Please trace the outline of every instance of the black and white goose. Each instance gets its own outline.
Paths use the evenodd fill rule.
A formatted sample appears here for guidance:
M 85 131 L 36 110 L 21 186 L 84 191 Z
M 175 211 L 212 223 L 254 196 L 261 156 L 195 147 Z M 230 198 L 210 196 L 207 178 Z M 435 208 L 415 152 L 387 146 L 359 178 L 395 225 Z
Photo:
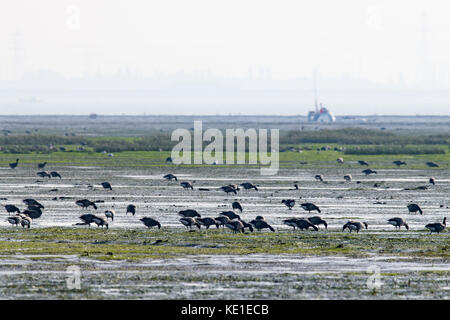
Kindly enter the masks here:
M 407 205 L 408 211 L 413 213 L 418 212 L 422 215 L 423 213 L 422 209 L 418 205 L 414 203 L 411 203 Z
M 127 207 L 126 216 L 129 212 L 130 213 L 134 216 L 136 212 L 136 206 L 132 204 L 129 204 Z
M 235 200 L 232 204 L 233 211 L 234 210 L 240 210 L 241 213 L 243 211 L 242 207 L 240 203 L 236 201 Z
M 15 212 L 20 213 L 20 212 L 19 208 L 14 205 L 8 204 L 4 206 L 6 207 L 5 208 L 8 213 L 13 213 Z
M 425 228 L 428 228 L 426 229 L 430 230 L 430 234 L 434 233 L 432 232 L 439 233 L 445 229 L 446 227 L 446 218 L 445 216 L 442 223 L 431 223 L 426 225 Z
M 163 178 L 169 180 L 169 181 L 173 180 L 178 181 L 177 177 L 175 175 L 171 174 L 167 174 L 163 176 Z
M 281 203 L 283 203 L 285 205 L 290 209 L 288 210 L 292 210 L 292 207 L 296 206 L 295 205 L 295 200 L 293 199 L 284 199 L 286 200 L 282 200 Z
M 257 216 L 255 219 L 249 222 L 253 227 L 259 231 L 262 229 L 266 229 L 266 228 L 272 231 L 273 232 L 275 232 L 275 229 L 267 223 L 263 217 L 261 216 Z
M 197 222 L 195 218 L 189 217 L 184 217 L 178 220 L 186 227 L 186 228 L 191 230 L 193 226 L 197 226 L 198 229 L 202 228 L 201 227 L 199 223 Z
M 87 199 L 76 200 L 75 204 L 83 208 L 83 209 L 87 209 L 90 205 L 91 206 L 96 210 L 97 210 L 97 207 L 95 203 Z
M 322 226 L 323 224 L 326 230 L 327 228 L 327 222 L 320 217 L 318 216 L 312 216 L 314 217 L 309 217 L 308 219 L 313 225 L 317 226 L 322 224 Z
M 190 217 L 194 218 L 197 217 L 201 217 L 201 216 L 196 210 L 190 209 L 186 209 L 188 210 L 182 210 L 178 212 L 178 216 L 179 215 L 183 217 Z
M 206 229 L 209 229 L 210 226 L 215 225 L 217 229 L 218 227 L 219 229 L 219 224 L 215 219 L 208 217 L 204 217 L 206 218 L 196 218 L 196 221 L 201 225 L 206 227 Z
M 359 232 L 359 230 L 364 229 L 362 228 L 368 229 L 368 224 L 365 222 L 361 223 L 361 222 L 352 221 L 348 221 L 343 227 L 343 231 L 347 228 L 348 228 L 350 233 L 356 230 L 358 234 Z
M 156 220 L 150 217 L 144 217 L 139 220 L 143 223 L 143 224 L 149 228 L 157 226 L 159 230 L 161 228 L 161 224 Z
M 317 212 L 321 213 L 321 211 L 319 207 L 312 203 L 302 203 L 300 206 L 305 210 L 309 212 L 314 211 L 319 211 Z
M 403 225 L 408 231 L 409 229 L 409 227 L 405 220 L 399 217 L 393 217 L 395 218 L 388 219 L 388 224 L 394 225 L 397 230 L 397 228 L 400 229 Z

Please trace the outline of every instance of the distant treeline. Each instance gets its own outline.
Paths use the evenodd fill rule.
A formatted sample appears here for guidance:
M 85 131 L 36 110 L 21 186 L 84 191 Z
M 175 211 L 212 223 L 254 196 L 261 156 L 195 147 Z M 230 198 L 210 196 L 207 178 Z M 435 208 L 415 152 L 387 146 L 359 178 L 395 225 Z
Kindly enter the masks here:
M 422 145 L 426 144 L 441 145 L 450 145 L 450 134 L 444 135 L 413 135 L 415 136 L 400 135 L 387 131 L 376 130 L 357 128 L 346 128 L 344 129 L 318 130 L 316 131 L 290 131 L 280 134 L 280 143 L 287 144 L 312 143 L 333 143 L 347 145 L 353 145 L 357 144 L 364 145 L 377 145 L 384 144 L 407 145 Z
M 293 146 L 305 143 L 315 143 L 347 145 L 345 152 L 351 154 L 397 154 L 401 152 L 415 154 L 438 153 L 445 153 L 445 149 L 436 145 L 450 145 L 450 135 L 417 135 L 413 136 L 399 135 L 389 131 L 373 130 L 357 128 L 304 131 L 280 131 L 280 145 L 289 145 Z M 8 153 L 26 153 L 33 152 L 46 153 L 58 151 L 65 151 L 81 150 L 99 152 L 144 151 L 156 151 L 160 150 L 169 151 L 179 142 L 171 140 L 171 133 L 155 133 L 149 136 L 132 138 L 128 137 L 97 137 L 42 135 L 35 134 L 21 135 L 11 135 L 0 137 L 0 151 Z M 352 145 L 370 145 L 368 146 L 352 147 Z M 66 150 L 64 146 L 75 146 Z M 204 147 L 211 142 L 204 142 Z M 245 148 L 248 152 L 248 144 Z M 267 150 L 271 150 L 270 145 Z

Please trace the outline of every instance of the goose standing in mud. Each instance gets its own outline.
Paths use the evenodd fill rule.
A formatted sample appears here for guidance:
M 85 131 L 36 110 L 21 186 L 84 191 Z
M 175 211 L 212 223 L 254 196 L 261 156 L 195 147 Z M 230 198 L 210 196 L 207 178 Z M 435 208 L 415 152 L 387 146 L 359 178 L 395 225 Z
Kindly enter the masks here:
M 51 176 L 49 173 L 48 173 L 44 171 L 40 171 L 42 172 L 37 172 L 37 175 L 43 178 L 48 177 L 50 180 Z
M 232 211 L 224 211 L 219 214 L 227 217 L 231 220 L 236 219 L 240 219 L 240 216 L 236 214 Z
M 258 191 L 258 190 L 257 186 L 253 185 L 252 183 L 246 182 L 245 183 L 241 183 L 240 186 L 244 187 L 245 190 L 254 189 L 257 191 Z
M 169 180 L 169 181 L 173 180 L 178 181 L 177 177 L 175 175 L 171 174 L 167 174 L 163 176 L 163 178 Z
M 156 220 L 152 218 L 148 217 L 144 217 L 139 220 L 143 223 L 143 224 L 149 228 L 157 226 L 159 230 L 160 228 L 161 230 L 161 224 Z
M 53 178 L 59 177 L 61 179 L 62 178 L 60 174 L 59 173 L 55 171 L 51 171 L 50 173 L 51 177 L 55 177 Z
M 250 232 L 253 232 L 254 230 L 252 225 L 241 219 L 237 219 L 243 224 L 244 230 L 245 232 L 245 228 L 248 228 Z
M 19 216 L 10 216 L 12 217 L 8 217 L 7 220 L 12 226 L 18 226 L 19 222 L 20 224 L 20 220 L 21 220 Z
M 344 174 L 344 179 L 349 182 L 353 181 L 352 180 L 352 176 L 349 174 L 345 175 Z
M 224 225 L 235 233 L 241 232 L 244 233 L 244 227 L 243 223 L 239 220 L 232 220 L 234 221 L 230 221 Z
M 429 183 L 435 185 L 435 178 L 434 177 L 430 177 L 429 179 Z
M 362 174 L 363 172 L 366 176 L 372 174 L 377 174 L 377 171 L 370 169 L 364 169 L 366 170 L 362 170 Z
M 219 225 L 218 223 L 215 219 L 207 217 L 203 218 L 196 218 L 196 221 L 201 225 L 205 226 L 208 230 L 210 226 L 215 225 L 217 229 L 218 227 L 219 229 Z
M 408 225 L 405 221 L 405 220 L 399 217 L 395 217 L 388 220 L 388 224 L 394 225 L 397 230 L 397 228 L 399 229 L 403 226 L 408 230 L 409 230 L 409 226 Z
M 312 216 L 314 217 L 309 217 L 307 220 L 311 222 L 313 225 L 317 226 L 323 224 L 326 230 L 327 228 L 327 222 L 320 217 L 318 216 Z
M 434 233 L 432 232 L 439 233 L 445 229 L 446 227 L 446 218 L 445 216 L 442 223 L 431 223 L 426 225 L 425 228 L 428 228 L 426 229 L 430 230 L 430 234 Z
M 232 204 L 233 211 L 234 210 L 240 210 L 241 213 L 243 211 L 242 207 L 240 203 L 236 201 L 235 200 Z
M 14 169 L 18 166 L 19 160 L 20 159 L 16 159 L 16 162 L 14 163 L 9 163 L 9 167 L 12 169 Z
M 27 209 L 23 211 L 23 214 L 31 218 L 32 219 L 37 219 L 41 217 L 42 213 L 42 212 L 39 207 L 34 207 L 32 206 Z
M 84 214 L 80 216 L 79 219 L 80 219 L 84 222 L 74 224 L 77 225 L 88 225 L 90 228 L 90 224 L 93 223 L 94 223 L 94 218 L 95 220 L 96 216 L 92 214 Z
M 189 182 L 181 182 L 180 184 L 184 189 L 188 189 L 191 188 L 189 189 L 194 190 L 193 185 Z
M 83 200 L 78 200 L 75 202 L 76 204 L 77 205 L 83 208 L 83 209 L 87 209 L 89 206 L 93 206 L 94 209 L 97 210 L 97 207 L 95 203 L 87 199 L 81 199 Z
M 189 217 L 184 217 L 178 220 L 188 229 L 191 230 L 193 226 L 197 226 L 198 229 L 202 228 L 201 227 L 199 223 L 197 222 L 195 218 Z
M 102 217 L 94 216 L 93 221 L 97 226 L 97 227 L 102 226 L 102 229 L 104 225 L 105 226 L 107 230 L 109 227 L 107 220 L 106 220 Z
M 28 207 L 32 206 L 36 206 L 42 209 L 44 209 L 44 206 L 34 199 L 24 199 L 23 201 Z
M 412 203 L 407 205 L 408 210 L 411 214 L 411 212 L 414 213 L 419 212 L 422 216 L 423 212 L 422 210 L 417 204 L 413 203 Z
M 13 213 L 15 212 L 20 213 L 20 212 L 19 208 L 14 205 L 8 204 L 4 206 L 6 207 L 5 208 L 8 213 L 8 214 Z
M 255 219 L 249 222 L 253 227 L 259 231 L 262 229 L 264 229 L 268 228 L 270 231 L 275 232 L 275 229 L 267 223 L 263 217 L 261 216 L 257 216 Z
M 115 210 L 111 210 L 113 209 L 109 210 L 106 210 L 104 213 L 106 217 L 106 219 L 112 218 L 111 219 L 112 222 L 114 219 L 115 214 Z
M 344 159 L 341 157 L 339 158 L 336 159 L 336 160 L 339 164 L 343 164 L 344 163 Z
M 366 222 L 360 223 L 362 222 L 349 221 L 345 224 L 344 225 L 342 231 L 343 231 L 347 228 L 348 228 L 350 233 L 354 230 L 356 230 L 358 234 L 359 232 L 359 230 L 363 229 L 365 226 L 365 229 L 368 229 L 368 225 Z
M 232 193 L 237 194 L 237 189 L 234 187 L 230 185 L 226 185 L 228 186 L 222 186 L 220 189 L 228 194 L 228 193 Z
M 320 230 L 308 220 L 307 219 L 299 218 L 293 218 L 289 219 L 283 220 L 283 223 L 289 226 L 293 227 L 293 229 L 297 228 L 301 230 L 307 230 L 311 227 L 312 228 L 316 231 Z
M 29 230 L 30 229 L 32 221 L 33 220 L 29 217 L 24 215 L 19 217 L 21 218 L 20 223 L 24 229 L 26 226 Z
M 321 209 L 320 211 L 319 207 L 312 203 L 302 203 L 300 206 L 305 210 L 309 212 L 314 211 L 319 211 L 317 212 L 321 213 Z
M 319 174 L 317 174 L 316 176 L 315 174 L 315 179 L 322 182 L 324 181 L 323 175 Z
M 226 216 L 222 216 L 224 215 L 220 216 L 213 219 L 217 222 L 218 226 L 222 226 L 224 228 L 226 224 L 230 222 L 231 220 Z
M 136 212 L 136 206 L 132 204 L 129 204 L 127 207 L 126 216 L 129 212 L 130 213 L 134 216 Z
M 358 163 L 363 166 L 369 166 L 369 165 L 366 161 L 362 160 L 358 160 Z
M 288 210 L 292 210 L 292 207 L 296 206 L 295 205 L 295 200 L 293 199 L 284 199 L 286 200 L 282 200 L 281 203 L 283 203 L 285 205 L 290 209 Z
M 107 189 L 112 190 L 112 187 L 110 183 L 108 182 L 102 182 L 101 184 L 104 189 Z
M 189 217 L 193 218 L 197 217 L 201 217 L 201 216 L 196 210 L 190 209 L 186 209 L 188 210 L 183 210 L 178 212 L 178 216 L 179 215 L 183 217 Z
M 44 163 L 38 163 L 37 167 L 39 168 L 37 169 L 44 169 L 45 165 L 46 167 L 47 162 L 42 162 Z
M 439 165 L 433 162 L 426 162 L 426 165 L 429 167 L 439 167 Z
M 393 164 L 397 165 L 399 167 L 402 165 L 406 165 L 408 164 L 404 161 L 396 160 L 392 162 L 394 163 Z

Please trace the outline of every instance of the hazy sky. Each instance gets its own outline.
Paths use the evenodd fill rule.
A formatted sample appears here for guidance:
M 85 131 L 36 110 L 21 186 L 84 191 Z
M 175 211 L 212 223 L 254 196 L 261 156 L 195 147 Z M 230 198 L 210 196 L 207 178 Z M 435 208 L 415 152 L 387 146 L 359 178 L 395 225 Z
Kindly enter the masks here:
M 3 0 L 0 4 L 0 80 L 10 80 L 24 72 L 46 69 L 56 71 L 67 77 L 78 77 L 86 73 L 113 74 L 126 68 L 149 76 L 155 72 L 170 73 L 181 71 L 188 72 L 203 70 L 221 76 L 248 76 L 251 70 L 255 75 L 263 70 L 274 79 L 285 79 L 311 76 L 316 67 L 324 77 L 340 77 L 344 75 L 382 83 L 403 82 L 408 86 L 433 81 L 438 88 L 450 89 L 450 43 L 448 39 L 450 25 L 448 1 L 321 0 L 317 1 L 259 0 L 168 0 L 160 1 L 138 0 L 117 1 L 109 0 L 39 0 Z

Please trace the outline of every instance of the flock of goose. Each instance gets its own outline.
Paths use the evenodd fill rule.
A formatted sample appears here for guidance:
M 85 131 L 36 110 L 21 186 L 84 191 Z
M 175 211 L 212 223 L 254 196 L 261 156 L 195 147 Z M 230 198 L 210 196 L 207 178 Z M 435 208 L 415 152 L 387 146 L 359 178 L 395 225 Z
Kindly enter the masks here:
M 244 233 L 246 229 L 250 231 L 268 229 L 275 233 L 275 229 L 260 215 L 247 223 L 236 212 L 242 213 L 243 209 L 239 202 L 235 201 L 231 204 L 233 211 L 222 211 L 218 217 L 203 217 L 194 209 L 182 210 L 178 212 L 180 223 L 191 231 L 194 226 L 200 230 L 202 226 L 208 229 L 213 226 L 231 229 L 235 233 L 240 232 Z M 28 207 L 22 211 L 16 206 L 12 204 L 6 204 L 5 209 L 9 214 L 16 213 L 12 216 L 8 216 L 7 221 L 14 226 L 20 225 L 24 228 L 30 228 L 33 220 L 40 218 L 43 212 L 44 206 L 34 199 L 24 199 L 23 203 Z M 321 224 L 327 229 L 329 224 L 319 216 L 312 216 L 307 218 L 291 218 L 282 221 L 285 225 L 302 230 L 312 229 L 318 231 Z M 105 211 L 103 216 L 87 213 L 78 217 L 82 221 L 74 225 L 88 225 L 95 224 L 99 227 L 109 228 L 108 220 L 114 221 L 115 211 L 111 209 Z M 258 192 L 258 186 L 248 182 L 238 184 L 231 184 L 218 188 L 227 194 L 231 193 L 237 194 L 241 187 L 247 190 L 253 189 Z M 349 221 L 343 225 L 342 231 L 358 231 L 369 228 L 367 222 Z M 432 233 L 439 233 L 446 228 L 446 217 L 442 223 L 430 223 L 424 227 Z M 404 227 L 409 231 L 409 226 L 403 218 L 393 217 L 386 222 L 398 229 Z M 139 220 L 148 228 L 156 227 L 160 230 L 161 224 L 152 217 L 144 217 Z M 91 207 L 95 210 L 99 209 L 94 202 L 86 199 L 76 200 L 75 204 L 84 209 Z M 311 202 L 300 203 L 300 207 L 309 213 L 314 210 L 321 214 L 320 208 Z M 48 172 L 42 170 L 36 174 L 42 178 L 63 177 L 56 171 Z M 407 205 L 408 212 L 424 214 L 422 210 L 416 203 L 411 203 Z M 284 199 L 280 202 L 291 211 L 297 202 L 293 199 Z M 194 182 L 182 181 L 179 185 L 185 189 L 194 190 Z M 134 216 L 136 212 L 136 206 L 132 204 L 127 206 L 126 215 L 130 213 Z M 171 173 L 162 177 L 170 181 L 178 181 L 177 177 Z M 110 182 L 101 182 L 102 187 L 107 190 L 113 190 Z M 374 170 L 366 169 L 361 171 L 367 175 L 378 173 Z M 19 158 L 13 163 L 8 164 L 13 170 L 18 166 Z M 38 169 L 44 169 L 47 162 L 37 164 Z M 406 165 L 404 161 L 393 161 L 397 166 Z M 323 175 L 315 175 L 315 180 L 324 181 Z M 344 178 L 347 182 L 352 180 L 351 175 L 345 175 Z M 361 160 L 357 162 L 363 166 L 368 166 L 367 162 Z M 439 165 L 428 161 L 427 166 L 434 167 Z M 338 164 L 345 161 L 341 158 L 337 158 Z M 429 183 L 435 184 L 434 178 L 430 178 Z M 200 188 L 198 190 L 207 191 L 210 189 Z M 298 189 L 298 185 L 294 184 L 295 189 Z

